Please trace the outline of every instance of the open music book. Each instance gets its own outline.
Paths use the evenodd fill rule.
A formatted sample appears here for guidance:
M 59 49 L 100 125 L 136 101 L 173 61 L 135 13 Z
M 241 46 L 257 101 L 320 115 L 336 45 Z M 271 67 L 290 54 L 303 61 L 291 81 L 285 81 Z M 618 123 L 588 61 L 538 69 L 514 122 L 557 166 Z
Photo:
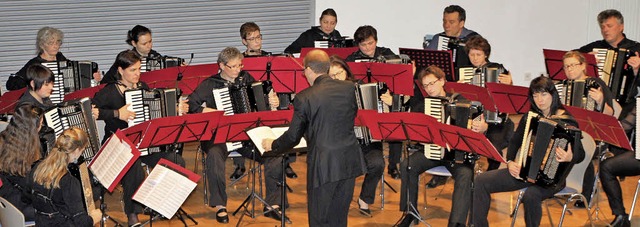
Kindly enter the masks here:
M 112 192 L 124 175 L 138 158 L 140 157 L 140 152 L 119 129 L 105 142 L 105 143 L 99 152 L 94 157 L 88 167 L 94 174 L 94 175 L 104 187 L 108 189 L 109 192 Z
M 153 169 L 149 175 L 134 194 L 133 199 L 152 209 L 167 218 L 171 218 L 184 202 L 192 191 L 196 188 L 200 176 L 180 166 L 165 159 L 161 159 Z
M 260 154 L 264 154 L 265 150 L 262 146 L 262 140 L 269 138 L 274 139 L 274 140 L 278 138 L 288 130 L 288 127 L 273 127 L 273 128 L 266 126 L 261 126 L 249 130 L 246 132 L 249 137 L 256 146 L 260 152 Z M 293 148 L 303 148 L 307 147 L 306 141 L 303 137 L 298 144 Z

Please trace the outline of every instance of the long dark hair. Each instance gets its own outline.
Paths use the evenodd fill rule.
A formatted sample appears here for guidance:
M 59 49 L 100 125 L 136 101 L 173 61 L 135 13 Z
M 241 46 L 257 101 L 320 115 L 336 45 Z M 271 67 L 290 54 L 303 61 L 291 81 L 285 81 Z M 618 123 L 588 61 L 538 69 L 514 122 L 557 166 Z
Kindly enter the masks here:
M 140 36 L 148 34 L 151 34 L 151 30 L 148 28 L 144 26 L 140 25 L 137 25 L 132 28 L 132 29 L 128 31 L 127 36 L 126 43 L 130 45 L 134 45 L 131 43 L 134 41 L 137 43 L 139 39 Z
M 560 99 L 559 94 L 552 80 L 548 77 L 543 76 L 539 76 L 531 81 L 529 88 L 528 98 L 531 105 L 530 109 L 540 114 L 543 114 L 542 110 L 537 107 L 533 98 L 533 94 L 536 93 L 547 92 L 552 95 L 552 103 L 550 107 L 550 116 L 556 113 L 558 109 L 563 109 Z
M 0 172 L 3 172 L 19 176 L 26 176 L 30 170 L 33 163 L 40 159 L 41 149 L 38 131 L 40 126 L 43 113 L 42 109 L 28 103 L 18 106 L 16 109 L 14 115 L 6 129 L 0 133 Z

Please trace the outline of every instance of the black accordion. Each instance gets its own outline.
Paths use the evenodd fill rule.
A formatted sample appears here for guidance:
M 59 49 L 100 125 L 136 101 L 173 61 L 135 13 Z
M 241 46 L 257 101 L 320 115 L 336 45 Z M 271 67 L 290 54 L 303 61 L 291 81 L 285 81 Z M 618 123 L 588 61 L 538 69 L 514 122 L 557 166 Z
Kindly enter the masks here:
M 424 98 L 424 113 L 435 118 L 439 122 L 464 128 L 471 128 L 471 122 L 480 118 L 483 113 L 483 107 L 481 103 L 476 101 L 466 102 L 450 102 L 450 99 L 437 97 L 433 98 Z M 445 148 L 434 144 L 424 144 L 424 154 L 428 159 L 437 160 L 443 160 L 454 161 L 457 163 L 471 163 L 478 158 L 464 151 L 445 152 Z
M 399 54 L 401 55 L 381 55 L 377 57 L 373 58 L 366 56 L 356 56 L 355 62 L 375 62 L 379 63 L 396 64 L 410 64 L 411 60 L 409 56 L 404 54 Z
M 162 69 L 178 66 L 182 65 L 185 61 L 183 58 L 167 56 L 152 56 L 147 58 L 143 58 L 141 62 L 141 72 L 147 72 Z
M 44 113 L 44 118 L 47 125 L 54 130 L 56 138 L 61 135 L 63 131 L 72 127 L 76 127 L 88 133 L 89 138 L 89 145 L 83 152 L 82 156 L 87 160 L 91 160 L 100 149 L 101 145 L 95 120 L 92 114 L 92 106 L 89 98 L 83 98 L 78 100 L 66 101 L 58 104 Z
M 602 106 L 597 106 L 595 100 L 588 96 L 589 91 L 592 87 L 596 89 L 600 87 L 598 83 L 594 80 L 563 80 L 563 81 L 555 85 L 560 97 L 562 104 L 567 105 L 578 107 L 589 110 L 593 111 L 597 111 L 602 110 Z
M 237 85 L 233 84 L 227 87 L 212 90 L 217 110 L 225 111 L 225 115 L 230 115 L 244 113 L 248 113 L 254 111 L 261 111 L 272 110 L 268 100 L 268 94 L 273 90 L 270 81 L 260 81 L 247 85 Z
M 74 61 L 65 60 L 61 61 L 53 61 L 40 63 L 44 66 L 50 69 L 54 75 L 53 90 L 50 99 L 55 104 L 60 103 L 64 100 L 64 96 L 69 93 L 86 88 L 92 87 L 93 73 L 98 72 L 98 64 L 90 61 Z
M 355 45 L 354 40 L 350 38 L 346 37 L 342 37 L 338 38 L 334 37 L 329 37 L 331 38 L 314 41 L 314 47 L 317 48 L 337 48 L 354 47 Z
M 627 67 L 627 60 L 633 55 L 629 50 L 624 48 L 612 49 L 606 49 L 594 48 L 593 51 L 596 52 L 595 56 L 597 61 L 598 71 L 601 79 L 607 84 L 617 100 L 624 102 L 630 91 L 633 82 L 634 78 L 626 73 Z
M 403 99 L 401 95 L 397 94 L 392 94 L 392 106 L 390 107 L 383 103 L 379 95 L 386 93 L 389 89 L 385 82 L 375 82 L 374 83 L 356 84 L 355 95 L 358 109 L 375 110 L 380 113 L 397 112 L 403 112 Z M 354 126 L 354 130 L 357 138 L 361 144 L 368 144 L 372 142 L 370 134 L 367 128 L 362 126 Z
M 581 131 L 576 127 L 551 119 L 544 118 L 533 112 L 529 112 L 527 116 L 522 144 L 516 158 L 515 162 L 521 166 L 519 175 L 521 180 L 545 187 L 550 186 L 554 186 L 567 176 L 570 170 L 571 162 L 558 162 L 556 159 L 556 148 L 561 148 L 567 150 L 569 143 L 575 148 L 575 143 L 580 143 L 581 135 Z
M 505 68 L 498 64 L 493 64 L 496 66 L 486 66 L 478 68 L 471 67 L 467 67 L 459 68 L 459 78 L 458 82 L 463 83 L 472 84 L 478 86 L 485 87 L 486 83 L 490 82 L 491 83 L 497 83 L 499 75 L 502 74 L 509 73 Z
M 156 89 L 150 90 L 138 89 L 128 90 L 124 92 L 125 99 L 125 103 L 130 105 L 128 109 L 136 114 L 134 119 L 128 121 L 128 126 L 130 127 L 143 122 L 146 121 L 163 117 L 172 116 L 176 116 L 177 114 L 178 93 L 176 89 L 172 88 L 173 89 Z M 141 155 L 148 155 L 148 154 L 160 152 L 160 147 L 149 147 L 151 148 L 140 149 Z

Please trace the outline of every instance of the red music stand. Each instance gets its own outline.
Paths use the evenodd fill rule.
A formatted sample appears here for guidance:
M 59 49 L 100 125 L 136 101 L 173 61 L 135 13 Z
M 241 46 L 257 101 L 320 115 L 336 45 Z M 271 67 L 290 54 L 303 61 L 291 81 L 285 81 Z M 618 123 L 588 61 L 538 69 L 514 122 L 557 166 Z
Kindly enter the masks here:
M 300 56 L 301 59 L 305 59 L 303 58 L 312 50 L 322 50 L 328 54 L 329 56 L 336 55 L 343 59 L 343 60 L 353 53 L 359 50 L 359 48 L 358 47 L 354 47 L 334 48 L 308 48 L 306 47 L 301 49 Z
M 528 100 L 528 94 L 529 88 L 520 86 L 509 85 L 497 83 L 486 83 L 486 88 L 490 93 L 493 99 L 496 104 L 497 108 L 501 113 L 514 114 L 519 114 L 528 113 L 530 106 Z
M 628 150 L 633 150 L 627 137 L 619 121 L 615 117 L 593 111 L 571 106 L 564 105 L 565 109 L 570 112 L 573 117 L 577 120 L 580 130 L 587 132 L 597 141 L 601 141 Z
M 458 81 L 458 78 L 456 78 L 456 72 L 454 71 L 454 67 L 452 53 L 451 51 L 426 50 L 422 49 L 418 49 L 400 48 L 398 53 L 408 55 L 415 63 L 416 67 L 420 67 L 425 68 L 429 66 L 434 65 L 438 67 L 444 71 L 446 76 L 447 81 Z
M 306 78 L 303 74 L 304 68 L 302 59 L 290 57 L 266 56 L 264 57 L 256 57 L 246 58 L 243 60 L 244 70 L 248 72 L 257 80 L 263 81 L 268 80 L 272 81 L 273 90 L 278 93 L 297 93 L 310 86 Z
M 183 77 L 183 79 L 179 81 L 176 81 L 175 78 L 171 80 L 165 80 L 149 82 L 148 85 L 151 88 L 175 88 L 177 87 L 183 93 L 180 95 L 186 96 L 192 93 L 197 87 L 200 83 L 212 75 L 200 75 L 202 76 L 197 76 Z
M 191 77 L 196 77 L 215 74 L 218 72 L 219 68 L 218 64 L 214 63 L 208 64 L 202 64 L 185 66 L 181 66 L 171 67 L 163 69 L 145 72 L 140 75 L 140 81 L 142 81 L 149 84 L 155 81 L 176 81 L 179 74 L 182 74 L 184 79 Z
M 19 99 L 27 90 L 27 88 L 11 91 L 6 92 L 0 96 L 0 114 L 13 114 L 15 110 L 16 105 Z
M 544 59 L 547 73 L 551 79 L 556 80 L 563 80 L 567 79 L 566 75 L 563 68 L 563 56 L 568 51 L 559 50 L 543 49 Z M 594 55 L 590 54 L 583 54 L 586 59 L 587 67 L 586 66 L 587 76 L 599 78 L 597 65 L 596 60 Z
M 401 94 L 413 96 L 413 87 L 411 83 L 413 79 L 413 69 L 411 64 L 392 64 L 369 62 L 347 62 L 356 80 L 357 79 L 368 83 L 375 82 L 385 82 L 391 91 L 397 94 Z
M 100 85 L 83 89 L 70 93 L 66 94 L 64 97 L 64 101 L 68 101 L 86 97 L 89 97 L 91 100 L 95 95 L 96 93 L 106 86 L 106 84 L 100 84 Z
M 470 84 L 462 83 L 451 82 L 447 82 L 445 85 L 445 90 L 450 93 L 460 93 L 463 97 L 473 101 L 479 101 L 483 106 L 487 110 L 493 112 L 497 112 L 496 104 L 492 98 L 490 92 L 486 88 Z

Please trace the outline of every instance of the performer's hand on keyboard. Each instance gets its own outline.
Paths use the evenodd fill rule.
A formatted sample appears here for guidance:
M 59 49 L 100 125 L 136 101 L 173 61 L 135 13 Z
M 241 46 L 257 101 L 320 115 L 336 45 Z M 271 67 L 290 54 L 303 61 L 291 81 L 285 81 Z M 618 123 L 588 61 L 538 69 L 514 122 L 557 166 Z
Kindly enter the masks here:
M 507 165 L 509 172 L 512 176 L 516 178 L 521 178 L 519 177 L 520 169 L 520 165 L 515 163 L 516 162 L 511 161 L 507 163 Z
M 511 85 L 513 84 L 512 80 L 512 76 L 511 76 L 510 72 L 507 74 L 500 74 L 498 77 L 498 82 L 504 84 Z
M 97 119 L 99 115 L 99 109 L 95 107 L 97 106 L 93 104 L 92 105 L 92 114 L 95 120 L 96 119 Z
M 205 107 L 202 112 L 205 113 L 210 112 L 217 111 L 217 109 Z
M 594 99 L 597 105 L 600 105 L 603 101 L 603 95 L 602 88 L 600 87 L 596 88 L 591 88 L 588 93 L 588 96 L 593 99 Z
M 640 68 L 640 54 L 637 52 L 635 52 L 635 56 L 631 56 L 628 60 L 627 62 L 633 69 L 634 75 L 637 75 Z
M 279 99 L 274 91 L 273 90 L 268 94 L 269 104 L 270 105 L 272 110 L 277 110 L 277 108 L 279 105 Z
M 188 112 L 189 110 L 189 108 L 188 99 L 184 98 L 186 99 L 181 98 L 179 101 L 178 105 L 178 109 L 179 115 L 180 116 Z
M 128 110 L 128 108 L 130 105 L 131 104 L 127 104 L 125 105 L 119 109 L 118 108 L 119 115 L 118 119 L 125 121 L 132 120 L 134 119 L 136 114 L 132 111 Z
M 488 129 L 488 125 L 485 120 L 484 117 L 484 115 L 480 115 L 480 119 L 478 120 L 474 120 L 472 121 L 471 130 L 475 132 L 482 133 L 483 133 Z
M 262 140 L 262 146 L 265 151 L 271 151 L 272 149 L 272 144 L 274 140 L 272 139 L 266 138 Z
M 573 156 L 571 145 L 569 145 L 567 150 L 562 149 L 559 147 L 556 148 L 556 160 L 560 162 L 569 162 L 572 160 Z
M 381 95 L 380 94 L 380 98 L 385 105 L 390 106 L 392 105 L 392 101 L 393 99 L 391 95 L 390 96 L 390 92 L 391 91 L 387 90 L 388 91 Z

